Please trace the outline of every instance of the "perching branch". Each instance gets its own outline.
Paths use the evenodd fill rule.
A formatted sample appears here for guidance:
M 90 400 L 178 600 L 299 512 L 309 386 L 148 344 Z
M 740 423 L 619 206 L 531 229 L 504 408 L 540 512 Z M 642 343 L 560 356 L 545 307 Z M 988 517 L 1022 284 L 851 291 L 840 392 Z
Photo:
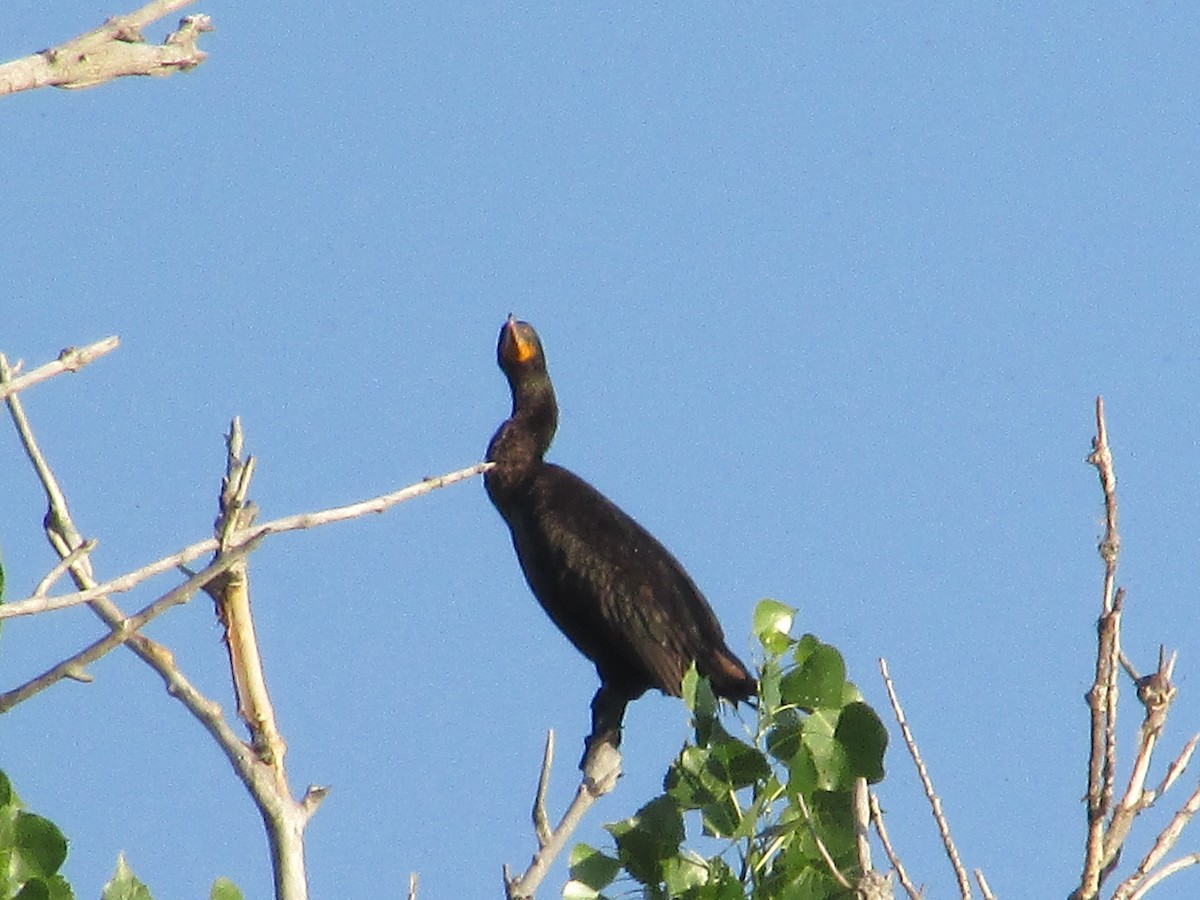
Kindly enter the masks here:
M 620 775 L 621 756 L 610 742 L 599 742 L 589 751 L 584 764 L 584 776 L 573 800 L 558 825 L 552 832 L 548 830 L 548 818 L 545 807 L 545 800 L 554 753 L 554 733 L 550 731 L 547 738 L 532 815 L 538 847 L 527 870 L 519 876 L 512 876 L 507 865 L 502 866 L 506 900 L 532 900 L 555 858 L 560 853 L 586 813 L 599 797 L 612 791 Z
M 147 44 L 141 33 L 142 28 L 195 1 L 193 0 L 154 0 L 131 14 L 111 18 L 98 28 L 59 45 L 0 65 L 0 96 L 46 86 L 75 89 L 95 86 L 123 76 L 137 75 L 163 77 L 199 66 L 207 56 L 197 45 L 200 34 L 214 30 L 208 15 L 195 15 L 181 19 L 177 30 L 169 34 L 162 45 Z

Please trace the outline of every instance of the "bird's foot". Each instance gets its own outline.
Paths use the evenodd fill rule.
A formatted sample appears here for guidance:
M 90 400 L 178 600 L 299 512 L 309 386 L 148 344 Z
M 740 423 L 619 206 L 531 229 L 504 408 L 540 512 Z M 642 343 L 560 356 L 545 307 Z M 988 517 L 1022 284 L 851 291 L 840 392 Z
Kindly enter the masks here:
M 594 740 L 589 738 L 586 751 L 580 765 L 584 778 L 584 784 L 589 793 L 596 798 L 605 795 L 613 790 L 621 774 L 621 757 L 615 742 L 607 740 Z

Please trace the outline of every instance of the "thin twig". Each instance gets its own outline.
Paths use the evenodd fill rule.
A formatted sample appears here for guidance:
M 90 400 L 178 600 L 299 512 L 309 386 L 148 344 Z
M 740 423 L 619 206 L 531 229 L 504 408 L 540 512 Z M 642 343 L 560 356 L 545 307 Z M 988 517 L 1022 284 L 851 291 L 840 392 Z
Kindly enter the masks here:
M 0 386 L 0 399 L 66 372 L 76 372 L 93 361 L 115 350 L 119 345 L 119 336 L 111 336 L 80 348 L 69 347 L 61 351 L 56 360 L 46 363 L 34 370 L 23 375 L 15 375 Z
M 428 478 L 399 490 L 367 500 L 319 511 L 286 516 L 234 533 L 232 546 L 239 546 L 266 536 L 327 525 L 374 513 L 381 513 L 398 504 L 454 483 L 468 479 L 489 469 L 494 464 L 485 462 L 454 471 L 441 476 Z M 0 605 L 0 619 L 71 607 L 109 595 L 128 591 L 150 578 L 185 565 L 220 548 L 220 541 L 214 537 L 189 545 L 175 553 L 89 589 L 51 597 L 31 596 Z
M 67 558 L 85 543 L 71 517 L 66 499 L 34 436 L 19 396 L 13 392 L 5 399 L 22 444 L 43 488 L 49 508 L 43 522 L 47 537 L 61 558 Z M 106 596 L 97 596 L 88 601 L 89 608 L 112 630 L 118 630 L 124 621 L 123 612 Z M 77 587 L 84 590 L 95 585 L 90 558 L 85 554 L 77 557 L 70 569 Z M 138 655 L 156 653 L 159 647 L 143 635 L 136 633 L 125 642 Z M 0 353 L 0 385 L 9 382 L 11 374 L 6 358 Z
M 850 889 L 852 885 L 838 867 L 824 842 L 818 833 L 816 824 L 803 794 L 798 792 L 795 798 L 809 828 L 810 834 L 828 870 L 840 886 L 846 889 Z
M 1200 864 L 1200 853 L 1192 853 L 1173 861 L 1150 873 L 1134 893 L 1130 895 L 1129 900 L 1140 900 L 1159 883 L 1166 878 L 1186 868 Z
M 555 734 L 553 729 L 548 729 L 542 766 L 538 781 L 532 813 L 533 824 L 539 848 L 545 847 L 550 840 L 552 835 L 545 803 L 553 761 L 555 744 Z
M 1141 861 L 1135 871 L 1119 885 L 1113 896 L 1114 900 L 1130 900 L 1134 897 L 1141 896 L 1154 884 L 1181 868 L 1195 864 L 1195 861 L 1186 862 L 1190 857 L 1175 861 L 1162 868 L 1152 872 L 1175 845 L 1183 830 L 1200 809 L 1200 786 L 1197 787 L 1159 835 L 1154 845 Z M 1194 855 L 1199 861 L 1200 855 Z
M 869 789 L 865 778 L 857 777 L 854 783 L 852 805 L 857 859 L 860 873 L 864 874 L 873 871 L 870 842 L 870 818 Z
M 1152 792 L 1151 802 L 1171 788 L 1178 778 L 1186 769 L 1200 739 L 1200 734 L 1193 736 L 1186 744 L 1174 761 L 1170 764 L 1162 781 Z
M 1113 859 L 1127 837 L 1135 817 L 1153 802 L 1154 797 L 1144 789 L 1154 750 L 1165 724 L 1170 705 L 1177 692 L 1171 680 L 1176 656 L 1168 658 L 1160 649 L 1158 670 L 1139 682 L 1137 694 L 1145 709 L 1145 717 L 1139 732 L 1139 742 L 1128 784 L 1124 794 L 1114 810 L 1104 837 L 1104 857 L 1106 861 Z
M 879 663 L 886 690 L 897 722 L 901 730 L 903 739 L 913 759 L 941 836 L 945 850 L 954 870 L 957 879 L 962 900 L 970 900 L 971 894 L 970 880 L 953 841 L 947 821 L 943 813 L 940 800 L 936 793 L 908 724 L 888 670 L 886 659 L 880 658 Z
M 48 592 L 51 586 L 59 579 L 81 558 L 91 553 L 96 547 L 98 543 L 94 538 L 86 541 L 57 563 L 36 586 L 32 595 L 34 599 L 44 597 Z
M 119 646 L 131 640 L 144 625 L 172 607 L 187 601 L 210 580 L 220 575 L 256 548 L 261 539 L 243 545 L 217 557 L 211 564 L 175 588 L 158 598 L 136 614 L 124 620 L 121 625 L 87 647 L 41 674 L 12 690 L 0 694 L 0 714 L 6 713 L 12 708 L 63 679 L 90 680 L 84 673 L 85 667 Z
M 211 583 L 206 590 L 214 600 L 224 632 L 239 715 L 249 730 L 253 746 L 262 761 L 273 769 L 277 783 L 282 791 L 287 783 L 284 765 L 286 746 L 280 733 L 269 694 L 250 607 L 248 566 L 244 561 L 228 570 L 226 576 Z M 255 466 L 253 456 L 242 457 L 243 439 L 240 420 L 234 417 L 227 438 L 226 470 L 219 499 L 220 512 L 214 527 L 223 549 L 231 546 L 235 532 L 253 521 L 255 509 L 246 501 Z
M 980 887 L 981 893 L 983 900 L 996 900 L 995 896 L 991 890 L 982 870 L 974 868 L 973 873 Z
M 891 842 L 885 825 L 881 808 L 876 794 L 870 790 L 869 799 L 872 821 L 885 853 L 902 886 L 911 900 L 921 900 L 922 896 L 921 891 L 911 882 L 903 865 Z

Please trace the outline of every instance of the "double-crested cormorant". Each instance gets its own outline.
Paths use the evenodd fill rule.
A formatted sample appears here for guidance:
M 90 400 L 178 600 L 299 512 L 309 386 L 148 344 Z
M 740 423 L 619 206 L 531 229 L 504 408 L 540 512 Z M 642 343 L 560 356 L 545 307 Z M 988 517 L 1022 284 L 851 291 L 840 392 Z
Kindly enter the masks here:
M 487 494 L 510 528 L 517 555 L 529 585 L 541 606 L 572 643 L 595 664 L 601 684 L 592 702 L 592 732 L 586 742 L 588 752 L 598 741 L 618 746 L 625 706 L 651 688 L 679 697 L 683 675 L 694 660 L 699 673 L 708 677 L 716 695 L 734 701 L 746 700 L 756 693 L 756 681 L 728 647 L 713 611 L 678 561 L 647 531 L 592 486 L 568 470 L 542 460 L 557 429 L 557 405 L 541 343 L 533 327 L 510 316 L 500 331 L 497 360 L 512 389 L 512 416 L 501 425 L 489 444 L 486 459 L 496 464 L 484 477 Z

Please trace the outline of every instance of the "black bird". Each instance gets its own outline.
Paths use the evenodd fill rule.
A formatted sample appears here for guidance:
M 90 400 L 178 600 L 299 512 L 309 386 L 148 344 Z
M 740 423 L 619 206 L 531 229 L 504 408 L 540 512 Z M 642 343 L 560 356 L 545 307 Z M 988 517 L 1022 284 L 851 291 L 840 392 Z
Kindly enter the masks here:
M 541 342 L 532 326 L 510 315 L 500 331 L 497 360 L 509 383 L 513 400 L 511 417 L 500 426 L 489 444 L 486 459 L 496 464 L 484 477 L 487 494 L 510 528 L 516 552 L 530 588 L 545 611 L 572 643 L 595 664 L 601 684 L 592 701 L 592 731 L 585 744 L 584 765 L 593 746 L 603 741 L 617 747 L 626 705 L 651 688 L 679 697 L 683 675 L 694 660 L 699 673 L 709 678 L 715 694 L 732 701 L 747 700 L 756 693 L 756 681 L 725 643 L 723 632 L 710 606 L 678 561 L 651 534 L 584 480 L 569 471 L 543 460 L 557 428 L 558 409 Z

